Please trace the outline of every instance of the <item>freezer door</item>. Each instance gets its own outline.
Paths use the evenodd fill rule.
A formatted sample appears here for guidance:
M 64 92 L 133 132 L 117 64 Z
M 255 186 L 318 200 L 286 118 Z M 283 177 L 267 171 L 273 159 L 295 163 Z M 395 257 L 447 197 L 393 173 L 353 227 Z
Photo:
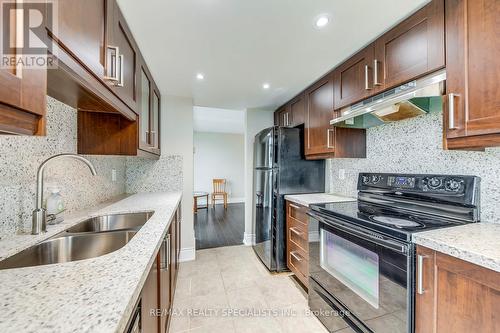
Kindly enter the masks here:
M 274 128 L 270 128 L 260 132 L 255 136 L 254 147 L 254 168 L 259 169 L 273 168 L 274 150 Z
M 256 253 L 269 270 L 275 270 L 275 262 L 272 249 L 274 244 L 273 228 L 274 208 L 272 185 L 273 181 L 273 170 L 262 170 L 256 169 L 254 172 L 254 200 L 253 211 L 256 239 L 256 244 L 253 246 Z

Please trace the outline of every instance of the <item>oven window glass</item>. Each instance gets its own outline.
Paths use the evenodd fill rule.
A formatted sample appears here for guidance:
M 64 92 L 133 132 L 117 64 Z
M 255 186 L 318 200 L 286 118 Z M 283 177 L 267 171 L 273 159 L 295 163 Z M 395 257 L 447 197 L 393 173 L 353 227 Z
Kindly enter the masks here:
M 325 230 L 326 229 L 320 229 L 320 266 L 378 310 L 379 307 L 379 256 L 375 253 Z

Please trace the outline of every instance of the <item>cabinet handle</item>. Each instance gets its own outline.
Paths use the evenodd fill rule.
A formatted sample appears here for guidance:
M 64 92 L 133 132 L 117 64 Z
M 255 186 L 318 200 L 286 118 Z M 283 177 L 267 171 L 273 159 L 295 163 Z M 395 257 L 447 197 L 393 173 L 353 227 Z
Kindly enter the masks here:
M 452 130 L 455 129 L 456 129 L 455 122 L 455 109 L 454 100 L 458 95 L 453 93 L 449 93 L 451 94 L 448 94 L 448 112 L 449 110 L 448 118 L 448 129 Z
M 112 62 L 111 66 L 113 70 L 112 71 L 111 76 L 105 76 L 104 78 L 105 80 L 114 81 L 119 81 L 118 73 L 117 66 L 118 68 L 119 48 L 115 46 L 108 46 L 107 49 L 110 50 L 114 50 L 114 55 L 111 56 Z M 109 70 L 109 69 L 110 68 L 106 69 Z
M 119 82 L 117 84 L 118 87 L 123 87 L 124 85 L 124 57 L 123 55 L 119 55 L 118 57 L 120 68 Z
M 167 236 L 167 258 L 166 263 L 167 261 L 167 267 L 171 266 L 170 265 L 171 247 L 171 238 L 169 233 Z
M 291 125 L 289 123 L 289 113 L 286 113 L 286 126 L 287 126 Z
M 365 65 L 365 90 L 369 90 L 373 89 L 369 86 L 369 66 L 367 65 Z
M 291 208 L 300 209 L 300 207 L 296 205 L 292 204 L 289 204 L 289 205 Z
M 303 235 L 303 232 L 298 231 L 295 227 L 291 227 L 293 228 L 290 228 L 290 231 L 294 233 L 300 237 Z
M 427 259 L 427 256 L 419 255 L 417 255 L 417 293 L 421 295 L 424 294 L 425 291 L 423 285 L 423 262 L 426 257 Z
M 163 240 L 163 246 L 165 247 L 163 251 L 162 259 L 160 264 L 161 264 L 160 268 L 161 270 L 168 269 L 168 263 L 167 265 L 168 255 L 167 253 L 168 245 L 167 237 L 166 236 Z
M 297 261 L 302 262 L 303 260 L 295 251 L 291 251 L 293 252 L 290 252 L 290 255 L 296 259 Z
M 150 138 L 152 142 L 151 144 L 154 146 L 156 146 L 156 132 L 154 131 L 150 131 Z
M 335 130 L 330 128 L 328 129 L 327 130 L 327 149 L 333 149 L 334 147 L 335 146 L 331 146 L 331 141 L 330 143 L 331 139 L 330 141 L 331 135 L 329 134 Z
M 379 61 L 376 59 L 374 61 L 374 75 L 373 73 L 374 79 L 374 84 L 375 86 L 379 86 L 383 84 L 379 82 L 378 81 L 378 65 Z

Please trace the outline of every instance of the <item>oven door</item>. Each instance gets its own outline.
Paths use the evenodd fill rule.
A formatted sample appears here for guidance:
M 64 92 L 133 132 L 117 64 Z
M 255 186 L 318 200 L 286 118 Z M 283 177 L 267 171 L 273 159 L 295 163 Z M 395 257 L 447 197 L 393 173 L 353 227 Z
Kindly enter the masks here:
M 408 333 L 412 332 L 412 274 L 413 250 L 411 245 L 377 234 L 355 226 L 346 221 L 317 214 L 313 212 L 310 214 L 309 233 L 309 242 L 310 256 L 309 260 L 311 281 L 321 286 L 313 294 L 322 290 L 324 295 L 323 300 L 329 300 L 339 310 L 345 313 L 344 321 L 359 332 L 381 332 Z M 328 327 L 326 318 L 319 318 L 332 332 L 336 327 Z M 311 295 L 309 299 L 311 304 Z

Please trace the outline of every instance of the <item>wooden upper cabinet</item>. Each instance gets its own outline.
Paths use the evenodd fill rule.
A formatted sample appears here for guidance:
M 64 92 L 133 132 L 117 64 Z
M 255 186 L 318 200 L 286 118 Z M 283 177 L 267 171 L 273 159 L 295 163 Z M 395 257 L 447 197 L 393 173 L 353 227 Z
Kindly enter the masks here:
M 155 84 L 151 74 L 145 63 L 141 58 L 140 64 L 139 85 L 139 149 L 156 154 L 160 154 L 160 101 L 160 92 Z
M 494 0 L 446 0 L 445 4 L 446 20 L 447 95 L 444 115 L 445 128 L 448 148 L 474 148 L 500 145 L 500 91 L 497 86 L 500 79 L 500 26 L 498 19 L 500 15 L 500 1 Z
M 415 333 L 442 333 L 451 332 L 458 333 L 481 332 L 499 332 L 500 326 L 500 318 L 497 313 L 500 306 L 500 273 L 482 267 L 423 247 L 417 246 L 417 272 L 415 307 Z
M 322 78 L 305 91 L 305 97 L 306 112 L 305 127 L 305 155 L 330 154 L 334 152 L 334 138 L 333 134 L 334 128 L 328 123 L 333 117 L 333 78 L 331 74 Z
M 27 67 L 20 65 L 15 68 L 0 68 L 0 133 L 30 135 L 45 135 L 46 96 L 47 88 L 47 75 L 46 70 Z M 22 54 L 22 50 L 17 50 L 13 49 L 12 52 L 4 50 L 4 55 L 11 54 L 14 56 Z M 12 17 L 11 26 L 15 27 L 17 23 L 15 17 Z M 4 38 L 9 38 L 8 32 L 2 31 Z M 4 0 L 0 0 L 0 6 L 3 6 L 8 1 Z M 10 37 L 15 36 L 12 33 Z
M 375 41 L 375 57 L 371 65 L 373 69 L 372 85 L 378 90 L 388 89 L 414 79 L 441 68 L 445 67 L 444 0 L 434 0 L 427 5 L 386 33 Z
M 49 29 L 49 33 L 56 39 L 59 45 L 77 59 L 79 63 L 87 68 L 102 80 L 105 75 L 105 64 L 107 33 L 107 28 L 106 24 L 112 17 L 107 17 L 108 13 L 108 0 L 60 0 L 57 2 L 58 10 L 58 26 L 57 32 Z
M 374 90 L 373 79 L 374 46 L 370 45 L 358 53 L 336 68 L 333 73 L 335 84 L 335 102 L 334 104 L 335 110 L 359 101 L 369 96 Z
M 294 127 L 305 123 L 305 101 L 304 94 L 301 94 L 292 100 L 289 104 L 291 121 L 291 125 Z
M 111 88 L 116 95 L 133 110 L 137 111 L 138 107 L 137 94 L 137 83 L 139 51 L 126 22 L 115 0 L 108 1 L 109 7 L 109 12 L 113 19 L 108 21 L 108 42 L 106 48 L 107 76 L 116 79 L 108 80 Z

